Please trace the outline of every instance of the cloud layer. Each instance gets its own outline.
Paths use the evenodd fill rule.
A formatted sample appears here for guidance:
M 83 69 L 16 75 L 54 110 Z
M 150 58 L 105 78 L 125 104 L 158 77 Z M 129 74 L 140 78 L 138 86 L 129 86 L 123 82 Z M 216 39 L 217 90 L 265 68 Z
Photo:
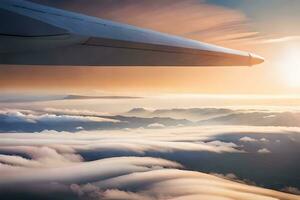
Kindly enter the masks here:
M 156 129 L 129 129 L 105 131 L 83 131 L 76 133 L 49 131 L 38 133 L 19 133 L 1 134 L 0 147 L 0 193 L 6 197 L 10 197 L 14 194 L 20 194 L 32 198 L 37 195 L 48 196 L 56 192 L 58 197 L 63 199 L 71 196 L 74 199 L 160 199 L 195 199 L 204 198 L 209 200 L 222 199 L 271 199 L 299 199 L 299 197 L 283 193 L 247 185 L 250 181 L 239 181 L 235 175 L 220 176 L 210 175 L 193 170 L 187 169 L 183 160 L 183 164 L 173 161 L 172 155 L 181 160 L 180 152 L 190 156 L 198 155 L 202 152 L 210 153 L 212 157 L 219 154 L 225 154 L 220 157 L 235 154 L 239 155 L 248 154 L 248 147 L 243 145 L 249 143 L 239 139 L 246 137 L 253 137 L 260 145 L 267 144 L 257 138 L 262 138 L 261 133 L 273 135 L 277 132 L 288 135 L 292 131 L 300 131 L 296 128 L 259 127 L 208 126 L 206 127 L 183 127 Z M 230 133 L 237 136 L 236 143 L 230 142 L 226 139 L 220 140 L 220 134 L 226 134 Z M 170 160 L 158 158 L 162 155 L 170 155 Z M 266 154 L 265 150 L 257 148 L 257 156 L 261 153 Z M 296 188 L 287 185 L 284 191 L 292 192 L 297 190 L 287 190 L 286 188 Z M 269 139 L 269 143 L 277 141 Z M 236 134 L 245 134 L 240 136 Z
M 39 149 L 19 147 L 17 151 L 22 151 L 31 156 L 31 160 L 15 156 L 1 157 L 0 174 L 1 172 L 0 188 L 0 192 L 3 196 L 10 197 L 9 191 L 26 195 L 30 197 L 37 195 L 48 195 L 49 192 L 57 192 L 57 199 L 62 199 L 68 196 L 75 195 L 73 199 L 120 199 L 133 200 L 138 199 L 142 200 L 167 199 L 195 199 L 204 198 L 209 200 L 222 199 L 239 199 L 243 200 L 254 199 L 271 200 L 275 199 L 290 200 L 295 200 L 300 198 L 296 196 L 246 185 L 203 173 L 183 170 L 183 166 L 175 162 L 169 161 L 163 159 L 146 157 L 120 157 L 104 159 L 87 162 L 83 161 L 75 152 L 71 153 L 69 149 L 64 148 L 60 148 L 60 151 L 41 147 Z
M 0 110 L 0 132 L 40 132 L 44 130 L 50 130 L 76 132 L 82 130 L 112 130 L 128 128 L 160 129 L 169 127 L 192 126 L 228 125 L 247 126 L 270 126 L 293 127 L 299 127 L 300 121 L 300 112 L 291 110 L 259 109 L 210 108 L 171 109 L 161 110 L 147 110 L 143 108 L 135 108 L 128 112 L 116 115 L 112 115 L 108 113 L 95 112 L 86 110 L 64 109 L 47 108 L 40 110 L 4 109 Z
M 294 127 L 258 126 L 224 125 L 199 125 L 202 121 L 243 113 L 258 116 L 282 115 L 282 111 L 278 112 L 267 110 L 202 109 L 182 109 L 149 111 L 142 109 L 135 109 L 124 116 L 77 110 L 63 110 L 49 108 L 42 110 L 1 110 L 0 123 L 7 125 L 8 131 L 0 134 L 0 195 L 8 199 L 20 198 L 27 199 L 38 199 L 53 198 L 54 193 L 56 199 L 122 199 L 130 200 L 199 199 L 203 198 L 209 200 L 221 199 L 244 200 L 253 199 L 272 200 L 276 199 L 289 200 L 299 199 L 300 197 L 286 193 L 297 193 L 299 185 L 297 184 L 298 170 L 299 140 L 300 128 Z M 29 126 L 31 131 L 25 132 L 21 129 L 24 125 Z M 37 124 L 42 131 L 32 131 Z M 278 191 L 263 189 L 263 187 L 277 189 Z M 283 165 L 282 158 L 287 163 L 295 163 Z M 266 163 L 273 163 L 272 168 Z M 277 182 L 281 183 L 276 186 L 272 184 Z M 61 130 L 54 129 L 59 125 Z M 46 130 L 48 126 L 54 130 Z M 278 174 L 278 170 L 285 175 Z M 102 123 L 107 123 L 104 128 Z

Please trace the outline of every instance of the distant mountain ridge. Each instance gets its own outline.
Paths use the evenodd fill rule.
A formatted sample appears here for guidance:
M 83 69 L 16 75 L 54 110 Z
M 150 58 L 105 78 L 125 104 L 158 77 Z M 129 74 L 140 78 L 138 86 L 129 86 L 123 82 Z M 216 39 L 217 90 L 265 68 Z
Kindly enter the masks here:
M 153 110 L 153 111 L 142 108 L 134 108 L 126 113 L 125 115 L 129 116 L 148 117 L 170 117 L 176 119 L 187 119 L 192 121 L 196 121 L 207 120 L 211 118 L 225 116 L 234 113 L 235 111 L 231 109 L 219 108 L 186 108 L 188 109 L 181 108 L 167 109 L 163 109 Z
M 76 100 L 93 99 L 139 99 L 143 97 L 127 96 L 91 96 L 75 95 L 69 95 L 65 97 L 64 96 L 64 100 Z
M 293 112 L 289 111 L 274 111 L 270 110 L 240 109 L 214 108 L 197 108 L 177 109 L 179 108 L 171 109 L 167 109 L 149 110 L 142 108 L 135 108 L 124 114 L 126 116 L 144 118 L 170 118 L 178 120 L 187 120 L 195 124 L 200 125 L 240 125 L 263 126 L 277 126 L 296 127 L 300 127 L 300 112 L 298 111 Z

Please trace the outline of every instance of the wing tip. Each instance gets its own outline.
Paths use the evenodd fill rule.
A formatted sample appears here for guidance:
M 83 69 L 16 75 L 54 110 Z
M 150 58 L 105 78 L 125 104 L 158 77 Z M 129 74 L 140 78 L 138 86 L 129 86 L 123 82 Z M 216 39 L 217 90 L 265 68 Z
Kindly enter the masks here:
M 265 63 L 265 59 L 262 57 L 256 54 L 251 53 L 249 54 L 250 58 L 250 62 L 251 66 L 262 64 L 264 61 Z

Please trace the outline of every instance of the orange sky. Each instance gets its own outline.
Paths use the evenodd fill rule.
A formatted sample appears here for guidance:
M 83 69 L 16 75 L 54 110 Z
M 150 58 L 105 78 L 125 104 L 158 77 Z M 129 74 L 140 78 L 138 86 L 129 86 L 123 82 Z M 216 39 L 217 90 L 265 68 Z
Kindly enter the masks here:
M 294 46 L 300 46 L 300 41 L 297 37 L 291 38 L 287 35 L 266 34 L 258 31 L 251 20 L 243 12 L 220 6 L 203 3 L 197 3 L 193 0 L 183 1 L 175 1 L 172 5 L 163 3 L 159 6 L 141 4 L 137 3 L 116 8 L 112 6 L 100 13 L 94 11 L 90 14 L 164 32 L 175 34 L 190 38 L 256 53 L 266 58 L 266 63 L 253 67 L 240 67 L 182 68 L 127 68 L 123 67 L 117 68 L 77 67 L 73 68 L 67 67 L 0 67 L 0 90 L 5 91 L 25 90 L 56 91 L 74 93 L 90 93 L 105 92 L 155 94 L 160 93 L 186 93 L 251 94 L 297 94 L 300 90 L 300 81 L 295 80 L 294 74 L 300 73 L 295 67 L 299 62 L 289 60 L 293 59 L 287 55 L 300 56 L 300 52 Z M 75 6 L 74 10 L 79 10 Z

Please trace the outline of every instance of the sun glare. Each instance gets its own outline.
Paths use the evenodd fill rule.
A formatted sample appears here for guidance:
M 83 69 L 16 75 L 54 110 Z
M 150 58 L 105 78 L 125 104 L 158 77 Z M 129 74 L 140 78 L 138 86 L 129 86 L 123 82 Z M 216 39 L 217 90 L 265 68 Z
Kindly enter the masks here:
M 291 87 L 300 87 L 300 48 L 294 47 L 290 48 L 288 48 L 282 56 L 283 56 L 280 63 L 281 73 L 281 75 L 285 82 Z

